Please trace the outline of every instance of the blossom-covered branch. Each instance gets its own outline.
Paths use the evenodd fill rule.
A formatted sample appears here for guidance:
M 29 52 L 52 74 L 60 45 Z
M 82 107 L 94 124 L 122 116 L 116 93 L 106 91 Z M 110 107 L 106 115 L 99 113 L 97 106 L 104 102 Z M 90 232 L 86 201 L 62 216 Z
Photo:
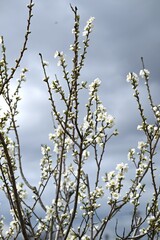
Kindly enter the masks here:
M 40 180 L 35 187 L 25 176 L 21 159 L 21 142 L 19 137 L 17 117 L 18 113 L 18 104 L 21 99 L 20 94 L 21 85 L 26 78 L 27 68 L 22 69 L 16 87 L 11 91 L 11 81 L 17 72 L 27 45 L 31 22 L 33 4 L 31 0 L 28 6 L 29 14 L 26 34 L 22 50 L 16 61 L 15 67 L 8 69 L 6 50 L 3 37 L 0 38 L 2 53 L 0 63 L 0 93 L 6 105 L 6 109 L 0 109 L 0 194 L 4 194 L 10 208 L 11 220 L 7 227 L 7 220 L 4 216 L 0 216 L 0 238 L 5 240 L 22 238 L 26 239 L 85 240 L 102 239 L 110 227 L 111 221 L 115 226 L 115 239 L 141 239 L 145 237 L 149 239 L 158 239 L 160 230 L 160 212 L 159 207 L 160 193 L 158 163 L 157 153 L 159 149 L 160 127 L 160 105 L 154 103 L 150 87 L 150 72 L 146 69 L 142 57 L 142 69 L 138 75 L 130 72 L 127 76 L 127 80 L 132 86 L 141 120 L 137 128 L 143 134 L 136 147 L 130 149 L 124 161 L 120 161 L 112 171 L 108 171 L 105 162 L 108 142 L 118 135 L 118 131 L 115 127 L 115 119 L 107 110 L 101 100 L 99 92 L 102 82 L 98 77 L 81 81 L 81 71 L 84 66 L 90 41 L 90 35 L 93 29 L 94 17 L 90 17 L 81 35 L 80 28 L 80 18 L 77 7 L 70 6 L 74 15 L 73 42 L 69 48 L 73 55 L 70 64 L 65 54 L 57 50 L 54 57 L 58 59 L 58 65 L 62 71 L 62 80 L 55 75 L 54 80 L 48 74 L 48 63 L 44 59 L 44 54 L 39 54 L 45 83 L 47 88 L 52 114 L 53 128 L 49 135 L 49 144 L 40 145 L 41 154 L 40 165 Z M 148 121 L 141 99 L 139 88 L 141 80 L 145 83 L 148 101 L 154 118 L 153 122 Z M 130 209 L 131 213 L 127 220 L 127 226 L 120 230 L 119 221 L 119 213 L 123 213 L 126 209 Z M 147 199 L 144 207 L 144 199 L 148 193 L 153 199 Z M 46 202 L 46 194 L 49 189 L 50 194 Z M 72 65 L 70 72 L 67 65 Z M 87 166 L 92 166 L 92 173 L 90 170 Z M 55 94 L 59 97 L 57 101 Z

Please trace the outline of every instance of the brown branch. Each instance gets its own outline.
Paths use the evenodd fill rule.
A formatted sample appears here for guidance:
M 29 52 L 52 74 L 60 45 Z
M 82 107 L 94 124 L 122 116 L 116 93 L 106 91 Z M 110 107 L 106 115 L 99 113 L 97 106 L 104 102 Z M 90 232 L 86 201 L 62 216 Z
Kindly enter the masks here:
M 20 63 L 23 57 L 24 53 L 27 49 L 27 45 L 29 36 L 31 32 L 30 29 L 31 24 L 31 20 L 32 16 L 33 16 L 32 11 L 34 5 L 33 0 L 30 0 L 30 2 L 28 6 L 29 11 L 28 15 L 27 26 L 26 30 L 25 39 L 23 44 L 22 49 L 20 53 L 20 56 L 17 58 L 15 66 L 11 69 L 11 74 L 7 77 L 2 86 L 0 90 L 0 95 L 1 95 L 4 89 L 4 88 L 9 81 L 13 78 L 16 71 L 20 65 Z
M 14 174 L 13 166 L 12 165 L 12 161 L 10 156 L 8 152 L 7 144 L 5 142 L 3 134 L 0 131 L 0 143 L 2 144 L 6 160 L 7 160 L 11 182 L 13 190 L 14 197 L 15 199 L 15 203 L 17 211 L 20 224 L 22 229 L 22 233 L 25 240 L 28 240 L 28 238 L 26 230 L 25 221 L 23 217 L 21 203 L 18 193 L 16 185 L 16 180 Z

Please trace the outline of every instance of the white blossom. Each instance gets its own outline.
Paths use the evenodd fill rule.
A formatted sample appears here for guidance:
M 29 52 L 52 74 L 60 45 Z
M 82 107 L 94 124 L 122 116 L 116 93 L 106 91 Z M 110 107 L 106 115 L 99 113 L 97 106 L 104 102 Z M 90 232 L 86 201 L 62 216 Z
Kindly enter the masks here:
M 43 155 L 47 154 L 50 150 L 50 147 L 45 145 L 42 145 L 41 147 L 41 151 L 42 155 Z
M 152 225 L 155 221 L 155 216 L 151 215 L 153 216 L 149 216 L 147 219 L 149 225 Z
M 104 191 L 102 187 L 96 187 L 96 189 L 92 192 L 90 192 L 90 200 L 94 200 L 100 198 L 104 195 Z M 96 207 L 97 209 L 97 204 Z M 93 206 L 95 206 L 94 204 Z
M 52 140 L 54 140 L 55 136 L 54 134 L 50 133 L 49 134 L 49 138 L 50 142 Z
M 107 173 L 107 177 L 108 181 L 109 181 L 115 177 L 115 171 L 109 171 L 111 172 Z
M 57 138 L 58 139 L 64 132 L 61 126 L 59 124 L 55 131 L 55 138 Z M 53 135 L 52 134 L 52 136 L 53 136 Z
M 116 169 L 117 170 L 124 173 L 128 171 L 128 164 L 124 164 L 123 162 L 119 164 L 117 164 Z
M 21 199 L 25 199 L 27 196 L 27 191 L 24 189 L 23 188 L 24 184 L 22 183 L 17 183 L 17 190 L 18 194 Z
M 88 159 L 89 155 L 90 157 L 90 152 L 86 150 L 84 150 L 82 155 L 84 160 Z
M 73 143 L 72 139 L 69 137 L 68 136 L 65 140 L 65 147 L 67 151 L 68 152 L 71 148 L 73 144 Z
M 89 127 L 90 126 L 88 121 L 86 119 L 83 124 L 82 129 L 84 131 L 86 131 Z
M 153 107 L 153 111 L 155 111 L 156 112 L 158 108 L 159 107 L 155 106 Z
M 1 60 L 0 61 L 0 66 L 4 67 L 5 65 L 5 63 L 3 59 Z
M 131 192 L 129 196 L 130 196 L 130 203 L 136 205 L 140 203 L 138 201 L 139 195 L 137 192 L 138 191 L 133 191 L 135 192 Z
M 57 52 L 57 50 L 54 56 L 56 58 L 58 55 L 59 59 L 57 65 L 58 66 L 63 66 L 63 65 L 65 61 L 64 53 L 62 52 Z
M 100 85 L 101 84 L 101 80 L 98 78 L 96 78 L 89 86 L 89 91 L 91 95 L 93 91 L 97 90 L 97 89 Z
M 107 123 L 109 128 L 112 128 L 114 126 L 115 122 L 114 121 L 114 117 L 112 115 L 108 114 L 107 116 L 106 123 Z
M 130 160 L 134 158 L 135 153 L 135 149 L 133 148 L 129 150 L 128 155 L 128 160 Z
M 80 239 L 85 240 L 90 240 L 91 238 L 89 236 L 85 235 Z
M 114 193 L 113 191 L 111 195 L 114 200 L 118 200 L 120 196 L 119 193 L 114 191 Z
M 48 66 L 49 64 L 49 62 L 45 61 L 43 61 L 43 66 Z
M 142 125 L 138 125 L 137 127 L 137 131 L 138 130 L 142 131 L 143 130 L 143 126 Z
M 87 22 L 86 26 L 84 27 L 83 36 L 85 36 L 92 31 L 93 25 L 93 21 L 96 19 L 94 17 L 90 17 L 90 18 Z
M 138 147 L 137 148 L 141 150 L 144 148 L 145 148 L 149 145 L 148 144 L 142 141 L 139 141 L 138 143 Z
M 45 218 L 48 222 L 48 220 L 52 219 L 54 213 L 54 209 L 53 206 L 46 206 L 46 217 Z
M 54 55 L 54 58 L 57 58 L 59 56 L 59 52 L 57 50 Z
M 144 171 L 147 166 L 144 164 L 142 166 L 142 163 L 140 167 L 136 169 L 136 176 L 139 177 L 143 175 Z
M 14 220 L 13 219 L 10 223 L 8 231 L 6 231 L 7 238 L 8 236 L 11 237 L 14 235 L 15 231 L 18 227 L 19 225 L 18 221 Z
M 154 131 L 154 125 L 151 125 L 151 124 L 147 126 L 147 128 L 150 133 Z
M 115 179 L 111 179 L 111 180 L 107 182 L 106 187 L 106 188 L 112 190 L 113 188 L 114 190 L 117 185 L 117 180 Z
M 99 121 L 102 121 L 106 119 L 106 110 L 102 104 L 99 104 L 95 112 L 93 113 L 96 115 L 97 119 L 95 120 Z
M 148 78 L 150 74 L 149 70 L 145 69 L 142 70 L 141 69 L 139 75 L 143 78 L 147 77 Z
M 147 232 L 148 231 L 144 228 L 140 229 L 139 228 L 139 233 L 142 234 L 146 234 Z
M 133 72 L 134 73 L 129 72 L 129 74 L 128 74 L 126 79 L 128 83 L 129 81 L 131 84 L 135 84 L 137 87 L 139 80 L 138 75 L 137 74 Z

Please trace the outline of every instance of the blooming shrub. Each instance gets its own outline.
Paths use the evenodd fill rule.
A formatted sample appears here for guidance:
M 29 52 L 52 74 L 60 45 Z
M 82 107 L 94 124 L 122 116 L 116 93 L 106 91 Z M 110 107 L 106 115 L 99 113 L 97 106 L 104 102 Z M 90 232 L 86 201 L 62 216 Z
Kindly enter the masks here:
M 63 52 L 56 51 L 55 56 L 58 60 L 58 65 L 62 70 L 67 89 L 63 87 L 61 81 L 56 77 L 54 81 L 50 81 L 47 71 L 48 64 L 40 53 L 40 58 L 44 75 L 44 82 L 47 86 L 54 122 L 53 132 L 49 133 L 50 146 L 46 145 L 41 146 L 42 157 L 40 161 L 40 181 L 36 186 L 32 186 L 23 172 L 23 167 L 21 161 L 21 151 L 17 119 L 21 84 L 25 79 L 27 68 L 23 69 L 14 91 L 10 91 L 10 84 L 19 66 L 24 53 L 30 32 L 30 26 L 34 4 L 31 0 L 28 6 L 29 12 L 27 30 L 23 47 L 19 57 L 16 61 L 15 67 L 9 69 L 7 65 L 6 49 L 3 37 L 0 38 L 2 53 L 0 63 L 0 93 L 7 106 L 6 111 L 0 111 L 0 192 L 4 192 L 10 207 L 11 221 L 6 231 L 6 217 L 0 216 L 0 239 L 17 239 L 21 237 L 25 239 L 80 239 L 84 240 L 95 239 L 102 239 L 111 220 L 115 218 L 120 211 L 122 212 L 124 207 L 128 207 L 133 211 L 128 221 L 128 226 L 119 231 L 119 221 L 116 222 L 115 233 L 116 239 L 140 239 L 146 237 L 150 239 L 158 239 L 160 228 L 160 215 L 159 206 L 160 190 L 156 166 L 157 162 L 155 157 L 157 152 L 160 134 L 159 126 L 160 122 L 160 106 L 153 103 L 149 85 L 150 72 L 145 67 L 142 59 L 143 68 L 138 75 L 130 72 L 127 76 L 127 80 L 132 86 L 142 122 L 137 128 L 144 134 L 144 141 L 139 141 L 137 148 L 130 149 L 128 153 L 129 163 L 125 162 L 118 163 L 115 169 L 109 172 L 106 168 L 106 173 L 102 177 L 103 160 L 107 142 L 119 133 L 115 128 L 114 117 L 110 115 L 104 106 L 98 93 L 101 81 L 98 77 L 90 84 L 80 81 L 81 71 L 84 65 L 93 25 L 94 17 L 89 18 L 82 34 L 84 39 L 81 48 L 79 39 L 80 33 L 80 17 L 78 13 L 78 9 L 71 6 L 74 16 L 74 27 L 72 31 L 75 40 L 69 49 L 73 52 L 73 67 L 71 72 L 67 72 L 67 63 Z M 141 103 L 139 89 L 139 77 L 143 78 L 147 89 L 148 98 L 155 120 L 154 124 L 148 122 Z M 152 185 L 150 191 L 152 198 L 146 201 L 145 211 L 144 215 L 139 215 L 143 196 L 146 190 L 146 180 L 148 176 Z M 88 99 L 83 107 L 85 115 L 80 114 L 80 92 L 88 92 Z M 96 167 L 95 176 L 90 176 L 86 167 L 87 161 L 92 161 Z M 59 111 L 58 107 L 54 98 L 54 93 L 58 93 L 64 107 L 63 111 Z M 53 193 L 48 206 L 45 202 L 45 192 L 48 185 Z M 134 169 L 134 174 L 127 188 L 126 181 L 131 164 Z M 26 198 L 30 198 L 31 191 L 33 200 L 28 202 Z M 101 208 L 105 209 L 102 217 Z

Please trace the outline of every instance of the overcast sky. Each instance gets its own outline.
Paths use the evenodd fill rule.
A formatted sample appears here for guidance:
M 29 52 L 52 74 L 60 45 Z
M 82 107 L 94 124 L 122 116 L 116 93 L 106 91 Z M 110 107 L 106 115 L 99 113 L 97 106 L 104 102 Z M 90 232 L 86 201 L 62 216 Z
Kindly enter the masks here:
M 143 55 L 146 67 L 151 71 L 151 84 L 152 90 L 156 103 L 160 100 L 159 93 L 160 69 L 160 0 L 69 0 L 35 0 L 31 29 L 32 33 L 29 40 L 28 49 L 23 60 L 21 67 L 25 67 L 29 69 L 27 82 L 23 86 L 22 94 L 23 98 L 20 105 L 21 113 L 19 118 L 20 126 L 20 133 L 22 144 L 24 165 L 27 160 L 27 175 L 32 181 L 36 181 L 36 176 L 32 169 L 39 164 L 38 162 L 41 157 L 40 150 L 40 145 L 48 142 L 48 134 L 51 130 L 52 122 L 50 118 L 50 107 L 47 98 L 47 90 L 45 85 L 42 80 L 43 76 L 42 70 L 40 65 L 39 52 L 43 54 L 45 60 L 50 63 L 49 73 L 54 79 L 54 74 L 60 75 L 60 70 L 57 66 L 54 58 L 54 54 L 56 50 L 65 52 L 69 61 L 72 53 L 68 50 L 73 38 L 71 31 L 74 23 L 73 14 L 68 4 L 77 5 L 81 19 L 81 26 L 82 30 L 90 16 L 95 16 L 94 29 L 91 35 L 90 47 L 85 67 L 83 72 L 82 79 L 90 82 L 97 77 L 101 78 L 102 84 L 100 90 L 100 94 L 107 111 L 116 118 L 116 126 L 121 134 L 109 145 L 108 152 L 108 157 L 113 163 L 113 167 L 119 161 L 127 161 L 127 152 L 129 148 L 137 146 L 137 141 L 143 138 L 136 130 L 137 124 L 140 123 L 136 109 L 136 102 L 132 95 L 132 90 L 130 85 L 126 81 L 126 76 L 129 71 L 134 71 L 138 73 L 142 66 L 140 59 Z M 22 45 L 24 37 L 26 23 L 27 11 L 26 5 L 28 1 L 8 0 L 0 0 L 0 35 L 3 35 L 6 43 L 9 67 L 11 66 L 18 55 Z M 146 93 L 141 86 L 143 98 Z M 109 168 L 113 168 L 109 162 Z

